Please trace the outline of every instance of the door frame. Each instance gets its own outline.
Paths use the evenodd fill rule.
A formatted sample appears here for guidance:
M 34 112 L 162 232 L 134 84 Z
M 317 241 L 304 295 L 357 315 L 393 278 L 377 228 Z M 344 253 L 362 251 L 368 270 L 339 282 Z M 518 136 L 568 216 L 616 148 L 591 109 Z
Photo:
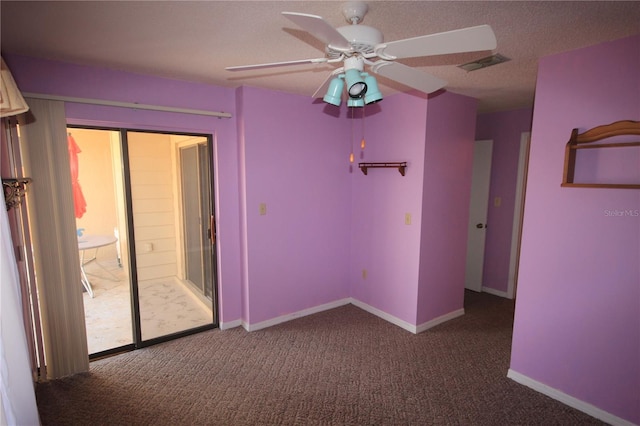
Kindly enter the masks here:
M 127 136 L 128 132 L 151 133 L 168 135 L 193 136 L 206 139 L 210 157 L 208 162 L 210 169 L 210 186 L 209 190 L 212 213 L 216 211 L 215 186 L 215 175 L 213 156 L 213 134 L 177 131 L 141 129 L 113 126 L 102 126 L 78 124 L 67 122 L 67 128 L 78 128 L 91 130 L 115 132 L 120 136 L 120 156 L 121 165 L 114 166 L 121 169 L 124 193 L 122 203 L 125 211 L 124 215 L 127 231 L 122 237 L 127 241 L 128 246 L 126 250 L 128 257 L 125 261 L 128 265 L 131 288 L 131 310 L 133 343 L 95 353 L 89 355 L 90 360 L 98 359 L 107 356 L 149 346 L 207 330 L 219 327 L 218 283 L 220 278 L 217 273 L 217 245 L 212 247 L 211 259 L 213 267 L 212 304 L 213 317 L 211 323 L 186 330 L 145 340 L 142 339 L 138 293 L 138 286 L 133 217 L 133 208 L 129 170 L 128 140 Z
M 522 227 L 524 210 L 528 163 L 530 143 L 530 132 L 521 132 L 518 164 L 515 199 L 510 258 L 507 293 L 507 298 L 514 299 L 516 294 L 521 240 Z

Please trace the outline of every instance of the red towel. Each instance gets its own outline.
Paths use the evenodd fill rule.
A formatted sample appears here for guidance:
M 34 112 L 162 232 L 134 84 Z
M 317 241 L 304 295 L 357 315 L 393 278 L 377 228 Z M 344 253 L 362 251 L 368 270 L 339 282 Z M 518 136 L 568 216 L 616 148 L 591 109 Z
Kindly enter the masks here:
M 68 134 L 68 148 L 71 174 L 74 203 L 75 217 L 80 219 L 86 211 L 86 202 L 78 178 L 79 170 L 78 155 L 81 151 L 71 134 Z

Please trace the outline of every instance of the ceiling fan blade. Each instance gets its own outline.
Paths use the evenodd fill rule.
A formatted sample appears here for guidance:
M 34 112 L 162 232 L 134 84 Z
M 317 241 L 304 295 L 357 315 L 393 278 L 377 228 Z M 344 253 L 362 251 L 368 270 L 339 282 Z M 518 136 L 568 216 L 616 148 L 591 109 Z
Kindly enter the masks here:
M 376 46 L 376 53 L 381 59 L 392 60 L 398 58 L 405 58 L 446 54 L 490 50 L 496 49 L 497 43 L 496 38 L 492 28 L 488 25 L 481 25 L 479 26 L 466 28 L 401 40 L 384 43 Z
M 269 68 L 275 67 L 295 65 L 313 63 L 324 63 L 329 60 L 326 58 L 318 58 L 314 59 L 309 59 L 279 62 L 258 64 L 241 66 L 236 66 L 226 67 L 225 69 L 229 71 L 240 71 L 256 69 Z
M 378 61 L 371 66 L 371 71 L 375 73 L 393 80 L 428 94 L 436 91 L 446 86 L 447 82 L 436 77 L 400 63 L 384 61 Z
M 283 15 L 309 33 L 326 44 L 339 49 L 343 49 L 347 50 L 351 48 L 350 42 L 332 26 L 320 16 L 293 12 L 282 12 Z
M 344 67 L 339 67 L 329 74 L 323 82 L 314 93 L 313 92 L 312 98 L 316 98 L 316 96 L 327 89 L 329 85 L 329 82 L 339 74 L 343 73 L 344 71 Z
M 333 73 L 332 73 L 327 76 L 327 77 L 314 93 L 313 92 L 312 98 L 316 98 L 318 95 L 319 94 L 325 91 L 327 87 L 329 82 L 333 77 Z

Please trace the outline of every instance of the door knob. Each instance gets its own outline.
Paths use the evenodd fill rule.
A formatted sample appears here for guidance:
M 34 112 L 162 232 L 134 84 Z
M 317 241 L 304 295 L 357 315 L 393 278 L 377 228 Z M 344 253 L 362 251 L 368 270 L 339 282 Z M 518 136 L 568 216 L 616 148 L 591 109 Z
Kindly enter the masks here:
M 482 223 L 478 223 L 477 225 L 476 223 L 476 228 L 481 229 L 484 227 L 486 228 L 486 226 L 482 226 L 484 225 Z

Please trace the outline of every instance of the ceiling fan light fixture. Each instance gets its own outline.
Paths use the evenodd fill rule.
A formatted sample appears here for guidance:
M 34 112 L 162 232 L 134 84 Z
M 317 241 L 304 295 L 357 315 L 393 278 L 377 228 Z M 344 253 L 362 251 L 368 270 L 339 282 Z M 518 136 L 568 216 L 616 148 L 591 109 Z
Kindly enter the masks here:
M 341 102 L 342 93 L 344 86 L 344 82 L 341 75 L 333 78 L 329 85 L 328 89 L 323 99 L 324 102 L 331 104 L 335 106 L 340 106 Z
M 365 105 L 365 100 L 361 98 L 360 99 L 356 99 L 350 98 L 347 101 L 347 106 L 351 108 L 352 107 L 364 107 Z
M 379 90 L 376 78 L 364 72 L 365 76 L 364 80 L 367 87 L 367 93 L 365 94 L 364 101 L 366 104 L 370 104 L 378 102 L 383 99 L 383 95 Z
M 368 6 L 361 1 L 350 1 L 342 7 L 343 13 L 349 25 L 335 28 L 321 16 L 306 13 L 282 12 L 283 16 L 325 45 L 325 55 L 321 58 L 317 58 L 268 63 L 245 66 L 227 67 L 227 70 L 236 71 L 304 64 L 337 63 L 343 62 L 343 66 L 334 70 L 313 95 L 314 99 L 337 73 L 342 73 L 343 81 L 334 80 L 324 99 L 328 103 L 339 106 L 342 100 L 338 98 L 339 87 L 346 88 L 348 99 L 363 99 L 366 104 L 377 102 L 383 99 L 375 79 L 366 78 L 365 65 L 372 74 L 376 74 L 426 94 L 432 93 L 446 86 L 448 82 L 395 60 L 407 58 L 413 58 L 469 52 L 495 51 L 498 42 L 490 25 L 481 25 L 386 42 L 383 34 L 379 29 L 360 24 L 368 10 Z M 490 65 L 481 60 L 474 65 L 467 64 L 460 66 L 470 65 L 474 70 Z M 502 55 L 495 55 L 492 59 L 506 60 Z
M 363 79 L 362 72 L 356 69 L 350 69 L 345 72 L 345 79 L 347 87 L 347 92 L 350 98 L 355 99 L 360 99 L 364 97 L 367 91 L 367 85 Z

